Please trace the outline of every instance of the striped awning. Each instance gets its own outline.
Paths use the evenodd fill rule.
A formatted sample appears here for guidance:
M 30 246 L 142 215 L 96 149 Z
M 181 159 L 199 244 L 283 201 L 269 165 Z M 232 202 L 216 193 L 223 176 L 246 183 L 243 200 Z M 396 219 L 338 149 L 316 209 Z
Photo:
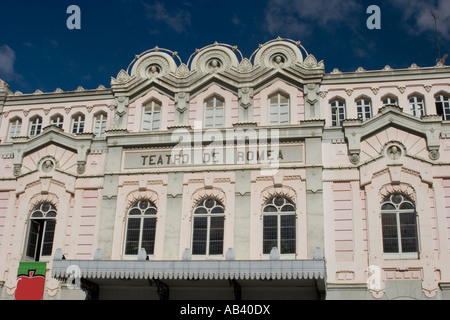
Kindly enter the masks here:
M 62 279 L 75 276 L 87 279 L 148 279 L 167 280 L 171 279 L 190 280 L 220 280 L 224 279 L 237 280 L 264 280 L 268 279 L 275 280 L 304 279 L 325 279 L 325 260 L 274 260 L 250 261 L 246 260 L 202 261 L 134 261 L 88 260 L 84 261 L 78 260 L 54 260 L 52 267 L 52 277 Z

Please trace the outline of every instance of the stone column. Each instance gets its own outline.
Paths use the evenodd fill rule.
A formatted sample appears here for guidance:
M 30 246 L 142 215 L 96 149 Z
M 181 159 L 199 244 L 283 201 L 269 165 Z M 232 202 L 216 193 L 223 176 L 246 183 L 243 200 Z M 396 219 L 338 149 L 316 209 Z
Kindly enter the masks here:
M 103 259 L 107 260 L 111 259 L 116 211 L 119 179 L 119 175 L 110 174 L 108 173 L 116 172 L 120 172 L 123 147 L 116 147 L 114 148 L 109 148 L 106 164 L 105 172 L 102 209 L 101 215 L 99 220 L 98 247 L 103 252 Z
M 306 198 L 307 208 L 308 252 L 308 258 L 312 260 L 317 247 L 324 248 L 324 223 L 323 204 L 322 159 L 322 138 L 305 138 L 306 156 Z
M 163 260 L 176 260 L 180 259 L 179 255 L 180 249 L 180 239 L 182 214 L 183 196 L 183 173 L 168 173 L 167 197 L 166 216 L 164 230 L 164 253 Z

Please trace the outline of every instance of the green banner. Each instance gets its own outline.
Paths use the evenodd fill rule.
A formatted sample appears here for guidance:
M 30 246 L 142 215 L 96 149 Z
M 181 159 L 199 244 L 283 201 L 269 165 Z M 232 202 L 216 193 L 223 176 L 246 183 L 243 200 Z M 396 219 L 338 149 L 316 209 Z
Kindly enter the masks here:
M 29 276 L 29 271 L 35 271 L 35 275 L 45 276 L 46 272 L 47 264 L 47 262 L 20 262 L 18 272 L 18 276 L 25 275 Z

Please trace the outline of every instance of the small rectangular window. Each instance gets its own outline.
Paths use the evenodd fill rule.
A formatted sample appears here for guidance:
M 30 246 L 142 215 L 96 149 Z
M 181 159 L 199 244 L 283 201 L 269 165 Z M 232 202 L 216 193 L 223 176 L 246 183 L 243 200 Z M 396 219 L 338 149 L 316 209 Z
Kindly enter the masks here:
M 59 116 L 58 116 L 54 118 L 53 117 L 51 124 L 61 129 L 63 128 L 63 119 L 64 121 L 63 117 Z
M 84 132 L 85 118 L 84 116 L 78 116 L 73 119 L 73 123 L 72 132 L 74 134 L 80 134 Z
M 42 129 L 42 118 L 37 118 L 33 120 L 32 121 L 30 127 L 30 137 L 35 136 L 40 134 Z

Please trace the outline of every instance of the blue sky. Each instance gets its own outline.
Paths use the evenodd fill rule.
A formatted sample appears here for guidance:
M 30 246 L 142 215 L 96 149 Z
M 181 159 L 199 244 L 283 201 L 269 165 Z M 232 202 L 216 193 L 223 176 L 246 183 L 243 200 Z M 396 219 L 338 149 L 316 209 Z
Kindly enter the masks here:
M 435 65 L 438 54 L 435 38 L 434 23 L 431 12 L 437 15 L 441 54 L 450 53 L 450 0 L 259 0 L 255 1 L 241 0 L 186 0 L 182 1 L 146 0 L 70 0 L 48 0 L 30 1 L 17 0 L 2 3 L 2 14 L 0 20 L 0 78 L 7 82 L 13 92 L 32 93 L 38 89 L 44 92 L 53 92 L 57 87 L 69 92 L 81 86 L 87 89 L 94 89 L 101 85 L 110 87 L 110 78 L 116 76 L 121 69 L 126 69 L 135 55 L 157 46 L 178 52 L 183 62 L 187 63 L 190 56 L 194 51 L 215 42 L 236 45 L 245 57 L 249 58 L 259 45 L 279 36 L 301 41 L 305 48 L 319 60 L 324 60 L 327 73 L 337 68 L 343 71 L 354 71 L 361 66 L 367 70 L 383 69 L 386 64 L 394 68 L 406 68 L 415 63 L 422 67 Z M 65 12 L 70 5 L 78 5 L 81 10 L 81 30 L 69 30 L 65 24 L 70 15 Z M 365 12 L 370 5 L 378 5 L 381 10 L 381 30 L 368 30 L 366 23 L 370 15 Z

